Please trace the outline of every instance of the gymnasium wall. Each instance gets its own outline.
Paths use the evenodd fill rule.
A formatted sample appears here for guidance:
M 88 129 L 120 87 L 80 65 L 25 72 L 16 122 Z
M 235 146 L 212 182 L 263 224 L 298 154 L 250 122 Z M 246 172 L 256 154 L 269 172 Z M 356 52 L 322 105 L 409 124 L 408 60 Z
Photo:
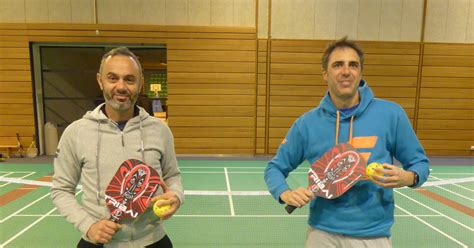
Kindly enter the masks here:
M 359 41 L 368 54 L 364 75 L 377 96 L 395 101 L 403 106 L 428 153 L 434 155 L 472 155 L 470 148 L 474 143 L 473 71 L 474 51 L 474 0 L 217 0 L 98 0 L 84 1 L 62 0 L 0 0 L 0 137 L 13 137 L 17 131 L 24 136 L 22 142 L 28 144 L 35 129 L 29 47 L 29 42 L 93 42 L 167 44 L 169 81 L 169 124 L 175 135 L 177 152 L 185 153 L 227 154 L 231 153 L 256 154 L 274 153 L 286 130 L 297 116 L 315 106 L 326 90 L 320 71 L 320 58 L 326 42 L 346 35 Z M 96 29 L 100 30 L 100 36 L 95 34 Z
M 323 80 L 321 70 L 322 66 L 321 61 L 324 49 L 328 41 L 315 41 L 273 40 L 271 48 L 271 55 L 269 121 L 269 152 L 273 153 L 279 145 L 289 126 L 293 123 L 294 119 L 310 109 L 318 105 L 325 93 L 327 86 Z M 359 42 L 367 55 L 363 74 L 368 83 L 372 88 L 376 97 L 387 99 L 399 103 L 405 110 L 412 122 L 414 118 L 417 80 L 420 47 L 420 43 L 374 42 Z
M 473 151 L 468 151 L 474 144 L 474 44 L 450 44 L 426 43 L 424 46 L 422 71 L 420 76 L 421 80 L 419 87 L 420 89 L 419 100 L 419 108 L 417 114 L 417 123 L 416 130 L 419 138 L 428 154 L 439 155 L 474 155 Z
M 360 41 L 359 43 L 366 53 L 366 60 L 364 68 L 363 77 L 373 89 L 375 96 L 396 102 L 403 107 L 428 154 L 433 155 L 472 155 L 471 146 L 474 142 L 474 46 L 470 44 L 446 44 L 411 42 L 378 42 Z M 327 88 L 322 79 L 321 68 L 321 56 L 328 41 L 296 40 L 279 40 L 275 39 L 270 41 L 270 63 L 267 86 L 269 93 L 260 102 L 267 102 L 267 125 L 268 133 L 265 145 L 267 153 L 274 153 L 294 120 L 303 113 L 318 105 Z
M 168 106 L 169 124 L 175 137 L 175 144 L 177 153 L 194 154 L 251 154 L 255 153 L 256 77 L 256 37 L 255 30 L 248 29 L 249 33 L 236 33 L 231 36 L 222 34 L 214 35 L 208 38 L 196 39 L 171 39 L 167 40 L 168 56 L 168 69 L 169 91 Z
M 100 24 L 147 24 L 154 25 L 217 26 L 252 27 L 258 28 L 258 38 L 332 40 L 348 34 L 351 39 L 378 41 L 421 41 L 422 33 L 426 42 L 474 43 L 474 0 L 123 0 L 0 0 L 0 23 L 77 23 Z
M 0 143 L 4 143 L 7 138 L 12 138 L 16 137 L 16 133 L 20 133 L 21 141 L 25 146 L 31 142 L 31 136 L 35 133 L 34 108 L 30 63 L 29 43 L 24 31 L 13 29 L 4 29 L 5 24 L 0 24 Z M 24 24 L 8 25 L 8 26 L 18 28 Z
M 20 134 L 22 143 L 26 146 L 31 142 L 32 135 L 35 131 L 35 125 L 32 82 L 29 49 L 29 42 L 66 42 L 163 44 L 167 45 L 169 91 L 169 124 L 175 135 L 176 149 L 178 153 L 205 153 L 209 154 L 226 153 L 253 154 L 255 149 L 256 59 L 256 33 L 254 28 L 217 27 L 197 27 L 90 24 L 0 24 L 0 138 L 14 137 L 16 132 Z M 153 64 L 144 63 L 144 70 Z M 95 30 L 100 30 L 98 35 Z M 86 82 L 93 84 L 97 82 Z

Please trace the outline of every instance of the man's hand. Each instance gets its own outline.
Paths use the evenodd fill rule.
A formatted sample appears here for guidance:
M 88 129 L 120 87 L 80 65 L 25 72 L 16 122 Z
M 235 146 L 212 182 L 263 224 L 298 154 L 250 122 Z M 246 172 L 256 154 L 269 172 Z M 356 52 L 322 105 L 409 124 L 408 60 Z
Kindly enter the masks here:
M 92 241 L 95 243 L 107 244 L 111 240 L 113 236 L 121 227 L 121 225 L 109 220 L 104 219 L 95 223 L 91 226 L 87 232 L 87 237 Z
M 280 195 L 280 199 L 288 205 L 291 205 L 300 208 L 307 204 L 308 203 L 313 199 L 314 199 L 314 194 L 306 188 L 302 187 L 300 187 L 294 190 L 288 190 L 284 192 Z
M 171 208 L 167 211 L 162 214 L 160 218 L 160 220 L 165 220 L 170 218 L 177 210 L 180 206 L 181 204 L 175 192 L 171 191 L 167 191 L 167 192 L 161 195 L 155 197 L 151 199 L 152 205 L 158 200 L 163 200 L 158 203 L 158 206 L 169 205 L 171 205 Z
M 411 186 L 414 181 L 414 172 L 409 171 L 405 171 L 404 169 L 394 165 L 387 164 L 383 164 L 384 169 L 374 168 L 377 173 L 380 173 L 384 175 L 377 175 L 375 172 L 372 176 L 374 180 L 371 180 L 376 184 L 385 188 L 398 188 L 406 186 Z

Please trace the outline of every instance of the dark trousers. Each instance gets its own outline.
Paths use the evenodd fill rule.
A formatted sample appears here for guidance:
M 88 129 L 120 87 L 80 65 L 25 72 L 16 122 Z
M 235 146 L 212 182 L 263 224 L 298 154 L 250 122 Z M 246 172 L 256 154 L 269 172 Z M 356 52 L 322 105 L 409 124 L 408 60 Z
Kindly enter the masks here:
M 145 246 L 145 248 L 172 248 L 173 246 L 171 241 L 167 235 L 165 235 L 162 239 L 150 245 Z M 94 244 L 87 241 L 81 238 L 81 239 L 77 245 L 77 248 L 100 248 L 105 246 L 98 244 Z

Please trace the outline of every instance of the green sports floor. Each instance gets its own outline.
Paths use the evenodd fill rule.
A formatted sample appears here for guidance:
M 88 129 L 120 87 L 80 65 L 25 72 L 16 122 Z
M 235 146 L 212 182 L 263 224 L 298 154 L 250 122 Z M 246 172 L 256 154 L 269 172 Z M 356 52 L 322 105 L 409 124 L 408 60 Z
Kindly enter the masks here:
M 263 171 L 267 161 L 259 159 L 201 159 L 180 158 L 179 162 L 186 192 L 186 201 L 175 216 L 165 222 L 166 230 L 176 247 L 269 247 L 303 247 L 307 226 L 307 208 L 298 209 L 291 215 L 286 214 L 282 205 L 277 204 L 266 191 L 266 187 L 263 178 Z M 428 186 L 422 188 L 439 198 L 429 197 L 409 188 L 395 189 L 395 224 L 392 229 L 392 240 L 394 248 L 425 247 L 429 248 L 440 247 L 474 247 L 474 169 L 471 158 L 466 165 L 443 164 L 432 166 Z M 50 187 L 37 180 L 52 175 L 52 163 L 39 160 L 29 160 L 13 159 L 0 164 L 0 247 L 75 247 L 80 235 L 55 209 L 49 197 Z M 290 175 L 289 182 L 293 187 L 307 185 L 306 174 L 308 166 L 304 164 Z M 23 194 L 13 199 L 6 197 L 23 190 Z

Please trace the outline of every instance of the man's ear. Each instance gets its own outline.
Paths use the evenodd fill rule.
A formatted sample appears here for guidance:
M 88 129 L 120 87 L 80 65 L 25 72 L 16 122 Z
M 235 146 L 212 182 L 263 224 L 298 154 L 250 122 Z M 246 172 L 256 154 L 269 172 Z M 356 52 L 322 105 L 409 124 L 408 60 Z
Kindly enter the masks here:
M 103 90 L 103 87 L 101 79 L 101 74 L 99 73 L 96 74 L 96 79 L 101 90 Z
M 140 84 L 141 82 L 140 89 L 139 93 L 141 93 L 145 91 L 144 88 L 144 77 L 142 76 L 141 75 Z
M 323 69 L 322 72 L 323 80 L 327 82 L 327 78 L 328 76 L 327 71 Z

